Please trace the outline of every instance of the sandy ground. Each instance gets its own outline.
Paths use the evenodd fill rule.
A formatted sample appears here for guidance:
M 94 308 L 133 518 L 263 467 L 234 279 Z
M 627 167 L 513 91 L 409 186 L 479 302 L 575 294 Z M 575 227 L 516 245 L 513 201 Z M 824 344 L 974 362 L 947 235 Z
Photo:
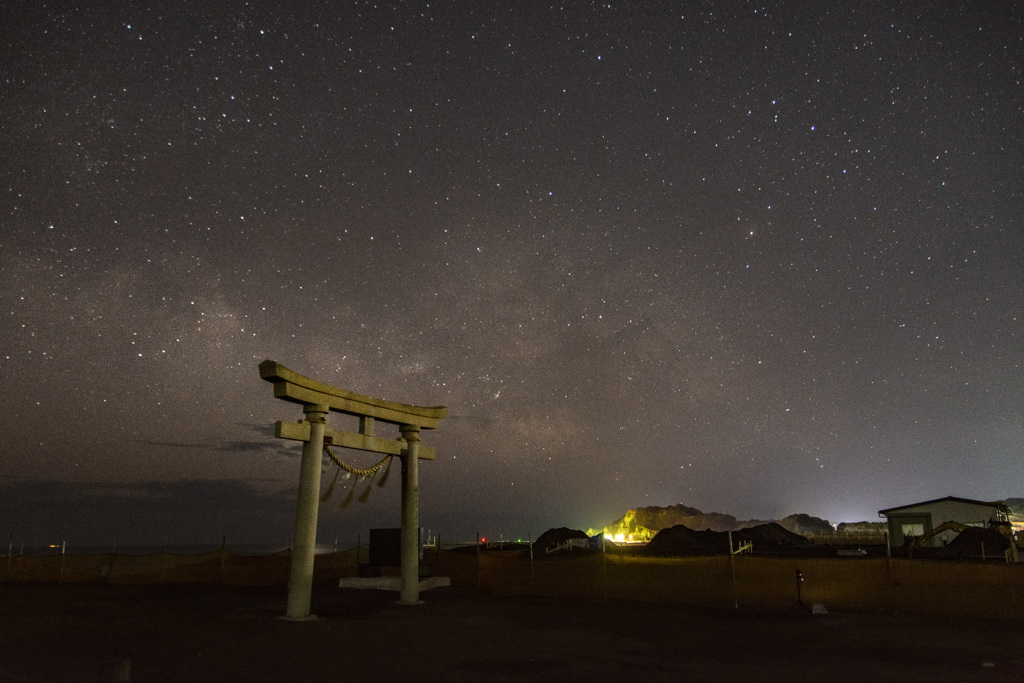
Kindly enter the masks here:
M 397 592 L 341 590 L 330 584 L 316 586 L 312 608 L 322 619 L 301 624 L 280 619 L 286 601 L 284 588 L 150 587 L 0 584 L 0 681 L 97 682 L 105 665 L 109 675 L 112 661 L 130 660 L 130 681 L 645 681 L 961 681 L 1024 681 L 1024 622 L 961 620 L 871 615 L 764 613 L 624 602 L 492 598 L 450 588 L 424 592 L 422 606 L 397 605 Z

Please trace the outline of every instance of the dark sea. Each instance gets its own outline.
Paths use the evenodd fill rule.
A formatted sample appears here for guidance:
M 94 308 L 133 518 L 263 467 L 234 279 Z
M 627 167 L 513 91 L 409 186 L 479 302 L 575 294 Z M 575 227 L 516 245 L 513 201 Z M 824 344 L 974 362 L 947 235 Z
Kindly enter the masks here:
M 78 546 L 70 544 L 56 545 L 20 545 L 16 543 L 2 550 L 1 558 L 7 556 L 9 551 L 12 556 L 25 555 L 37 556 L 66 554 L 73 555 L 92 555 L 111 554 L 141 556 L 166 552 L 175 555 L 199 555 L 224 549 L 237 555 L 265 556 L 289 550 L 289 544 L 224 544 L 164 545 L 123 545 L 113 544 L 101 546 Z M 317 543 L 315 554 L 325 554 L 357 548 L 357 540 L 349 543 Z M 362 546 L 366 547 L 364 540 Z

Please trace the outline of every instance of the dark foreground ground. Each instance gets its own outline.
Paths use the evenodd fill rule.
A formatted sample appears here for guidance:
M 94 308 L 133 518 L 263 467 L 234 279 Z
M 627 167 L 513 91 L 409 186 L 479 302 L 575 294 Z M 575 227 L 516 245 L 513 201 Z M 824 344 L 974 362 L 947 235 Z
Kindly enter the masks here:
M 283 588 L 150 587 L 0 584 L 0 681 L 91 682 L 101 680 L 101 670 L 112 661 L 129 659 L 131 682 L 168 681 L 668 681 L 1024 681 L 1024 623 L 870 615 L 763 613 L 623 602 L 490 598 L 446 588 L 423 593 L 424 605 L 395 605 L 396 593 L 336 589 L 329 584 L 316 587 L 313 608 L 322 619 L 305 623 L 281 621 L 286 596 Z

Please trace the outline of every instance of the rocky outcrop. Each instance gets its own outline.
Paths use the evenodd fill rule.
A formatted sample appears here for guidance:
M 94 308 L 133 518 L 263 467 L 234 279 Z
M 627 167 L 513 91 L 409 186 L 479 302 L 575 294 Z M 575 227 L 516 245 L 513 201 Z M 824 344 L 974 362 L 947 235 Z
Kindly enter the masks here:
M 788 531 L 799 534 L 830 532 L 834 529 L 827 520 L 804 514 L 793 514 L 779 520 L 739 520 L 734 516 L 717 512 L 705 513 L 700 510 L 681 504 L 666 507 L 652 506 L 630 510 L 620 519 L 602 528 L 591 529 L 587 532 L 592 535 L 600 533 L 610 534 L 614 539 L 620 533 L 627 539 L 632 535 L 632 540 L 641 542 L 650 540 L 659 531 L 681 525 L 693 530 L 709 530 L 715 532 L 735 531 L 774 522 Z

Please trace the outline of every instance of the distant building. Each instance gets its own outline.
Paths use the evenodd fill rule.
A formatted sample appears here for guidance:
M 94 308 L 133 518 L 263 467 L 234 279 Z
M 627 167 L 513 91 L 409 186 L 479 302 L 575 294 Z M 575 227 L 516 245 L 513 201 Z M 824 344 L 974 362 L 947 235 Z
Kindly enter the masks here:
M 887 518 L 890 545 L 901 546 L 908 540 L 921 536 L 947 522 L 956 522 L 967 526 L 986 527 L 992 522 L 1008 522 L 1010 511 L 1006 503 L 1001 501 L 987 502 L 950 496 L 943 498 L 881 510 L 878 515 Z M 926 541 L 925 546 L 941 546 L 955 538 L 958 533 L 954 530 L 948 530 L 934 536 Z

